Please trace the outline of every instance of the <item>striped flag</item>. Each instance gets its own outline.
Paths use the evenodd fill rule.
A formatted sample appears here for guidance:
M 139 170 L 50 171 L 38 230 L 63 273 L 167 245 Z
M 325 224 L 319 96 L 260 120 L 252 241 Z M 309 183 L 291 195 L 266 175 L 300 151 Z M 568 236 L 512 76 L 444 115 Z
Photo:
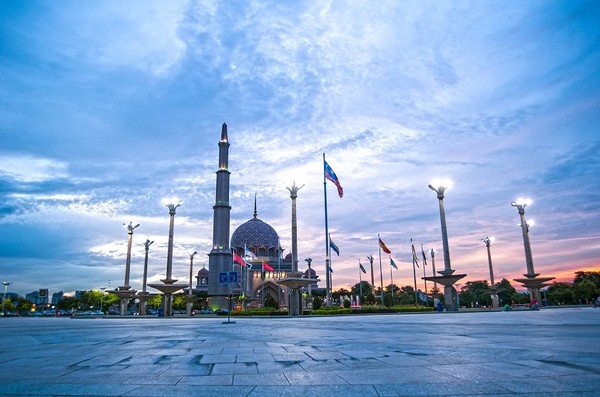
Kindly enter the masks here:
M 414 244 L 412 244 L 412 240 L 411 238 L 412 253 L 413 257 L 413 261 L 416 265 L 419 269 L 420 267 L 418 263 L 418 258 L 415 249 Z
M 382 250 L 387 254 L 391 254 L 391 251 L 385 244 L 381 239 L 380 237 L 379 240 L 379 245 Z
M 362 272 L 366 274 L 366 270 L 362 264 L 360 263 L 360 259 L 359 261 L 359 267 Z
M 329 243 L 330 241 L 330 247 L 335 253 L 336 251 L 337 256 L 341 255 L 340 254 L 340 252 L 339 248 L 333 241 L 330 236 Z
M 325 178 L 329 180 L 334 183 L 337 188 L 339 197 L 342 198 L 343 196 L 343 189 L 337 176 L 328 163 L 324 160 L 324 166 Z

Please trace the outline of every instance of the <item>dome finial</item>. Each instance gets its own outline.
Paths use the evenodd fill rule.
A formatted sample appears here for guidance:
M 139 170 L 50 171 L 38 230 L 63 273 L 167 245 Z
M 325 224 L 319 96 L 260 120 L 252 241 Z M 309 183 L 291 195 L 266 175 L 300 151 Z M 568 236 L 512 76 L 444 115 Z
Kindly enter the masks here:
M 254 212 L 253 216 L 255 220 L 257 217 L 257 200 L 256 195 L 255 193 L 254 204 Z

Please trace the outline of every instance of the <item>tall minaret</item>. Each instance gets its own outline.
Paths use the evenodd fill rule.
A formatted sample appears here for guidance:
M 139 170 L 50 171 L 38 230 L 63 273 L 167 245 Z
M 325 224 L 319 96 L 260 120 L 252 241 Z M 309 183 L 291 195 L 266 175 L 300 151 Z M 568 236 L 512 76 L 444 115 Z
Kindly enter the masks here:
M 212 303 L 221 308 L 227 308 L 227 301 L 225 298 L 229 292 L 229 284 L 219 284 L 219 273 L 224 272 L 232 271 L 232 254 L 229 246 L 230 234 L 230 213 L 231 207 L 229 204 L 229 181 L 230 173 L 228 169 L 228 152 L 229 146 L 226 122 L 222 127 L 221 137 L 218 144 L 219 148 L 219 167 L 216 173 L 216 199 L 213 208 L 214 212 L 213 219 L 213 246 L 209 256 L 209 272 L 208 295 L 214 297 Z

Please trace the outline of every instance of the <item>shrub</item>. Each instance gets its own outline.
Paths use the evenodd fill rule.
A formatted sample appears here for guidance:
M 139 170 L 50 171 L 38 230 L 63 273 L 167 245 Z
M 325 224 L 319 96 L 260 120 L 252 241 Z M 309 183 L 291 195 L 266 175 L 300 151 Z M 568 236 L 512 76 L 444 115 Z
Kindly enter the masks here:
M 313 310 L 319 310 L 322 306 L 322 301 L 319 297 L 315 297 L 313 301 Z

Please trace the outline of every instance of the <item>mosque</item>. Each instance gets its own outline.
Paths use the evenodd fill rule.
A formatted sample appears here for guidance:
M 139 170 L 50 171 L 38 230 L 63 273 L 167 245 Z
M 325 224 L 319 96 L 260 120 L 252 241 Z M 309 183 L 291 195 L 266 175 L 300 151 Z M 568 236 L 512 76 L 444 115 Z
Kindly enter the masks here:
M 261 307 L 269 296 L 281 306 L 287 306 L 288 298 L 287 288 L 279 285 L 276 281 L 286 278 L 288 272 L 292 271 L 292 252 L 284 257 L 278 234 L 272 226 L 258 218 L 256 198 L 255 196 L 253 217 L 238 227 L 229 238 L 230 222 L 229 187 L 228 152 L 229 146 L 226 123 L 222 127 L 221 138 L 219 142 L 219 168 L 217 172 L 216 189 L 213 222 L 213 247 L 209 255 L 209 269 L 203 268 L 198 271 L 195 292 L 207 292 L 211 307 L 228 308 L 226 296 L 230 295 L 246 298 L 237 301 L 239 306 L 243 304 L 247 307 Z M 238 284 L 229 285 L 219 283 L 219 273 L 238 271 Z M 304 273 L 304 277 L 318 279 L 316 272 L 310 266 Z M 234 262 L 232 251 L 244 259 L 247 265 L 243 266 Z

